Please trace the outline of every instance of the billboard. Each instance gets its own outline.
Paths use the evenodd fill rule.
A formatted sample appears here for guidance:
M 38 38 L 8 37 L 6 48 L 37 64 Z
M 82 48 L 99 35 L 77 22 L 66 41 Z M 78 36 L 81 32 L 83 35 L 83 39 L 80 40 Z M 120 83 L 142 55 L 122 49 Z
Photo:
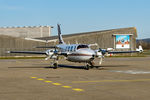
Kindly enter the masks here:
M 128 35 L 116 35 L 116 49 L 129 49 L 130 47 L 130 36 Z

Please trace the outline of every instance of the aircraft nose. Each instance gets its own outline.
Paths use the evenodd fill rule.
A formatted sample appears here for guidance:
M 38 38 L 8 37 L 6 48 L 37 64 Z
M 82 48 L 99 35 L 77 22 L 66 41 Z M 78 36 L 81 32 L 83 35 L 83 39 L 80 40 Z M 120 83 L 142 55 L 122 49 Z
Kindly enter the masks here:
M 89 54 L 92 55 L 93 58 L 95 55 L 95 53 L 92 49 L 91 51 L 90 49 Z
M 83 49 L 79 51 L 80 53 L 88 55 L 92 57 L 96 56 L 95 55 L 95 52 L 93 50 L 89 49 Z

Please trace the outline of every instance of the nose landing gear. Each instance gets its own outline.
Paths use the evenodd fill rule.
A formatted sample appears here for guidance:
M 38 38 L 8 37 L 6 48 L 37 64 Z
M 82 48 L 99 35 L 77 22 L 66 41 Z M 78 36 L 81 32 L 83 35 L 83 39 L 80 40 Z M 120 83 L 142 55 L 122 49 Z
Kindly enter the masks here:
M 55 59 L 54 60 L 52 64 L 53 68 L 53 69 L 57 69 L 58 67 L 58 57 Z
M 87 63 L 86 62 L 85 69 L 85 70 L 89 70 L 89 69 L 94 67 L 94 62 L 92 61 Z
M 95 65 L 94 61 L 90 61 L 92 62 L 87 62 L 84 68 L 86 69 L 84 70 L 89 70 L 91 67 L 91 69 L 94 68 L 98 69 L 99 67 L 100 66 L 95 66 Z

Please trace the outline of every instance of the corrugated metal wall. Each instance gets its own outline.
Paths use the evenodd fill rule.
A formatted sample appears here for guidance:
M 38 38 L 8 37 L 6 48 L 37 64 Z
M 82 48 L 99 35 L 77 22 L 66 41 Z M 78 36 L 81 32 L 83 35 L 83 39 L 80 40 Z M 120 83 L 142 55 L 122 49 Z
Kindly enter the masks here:
M 43 42 L 32 41 L 30 40 L 26 40 L 22 38 L 18 38 L 2 35 L 0 35 L 0 56 L 17 56 L 18 54 L 9 54 L 5 52 L 10 51 L 44 51 L 45 49 L 34 48 L 37 46 L 54 45 L 53 44 L 55 43 L 49 43 L 47 44 Z M 28 54 L 19 54 L 20 57 L 21 56 L 26 55 Z
M 24 27 L 8 27 L 4 28 L 0 27 L 0 34 L 2 35 L 6 35 L 14 37 L 28 38 L 32 38 L 43 37 L 50 36 L 51 30 L 52 27 L 50 26 L 36 26 L 30 27 L 32 26 L 28 26 Z
M 130 49 L 115 49 L 119 51 L 135 50 L 136 50 L 136 36 L 137 38 L 136 28 L 132 27 L 134 28 L 132 28 L 118 29 L 105 31 L 91 32 L 86 34 L 82 34 L 82 33 L 78 35 L 68 37 L 64 38 L 67 44 L 68 42 L 71 43 L 76 43 L 76 41 L 79 43 L 87 44 L 91 44 L 98 43 L 99 47 L 104 49 L 111 48 L 115 48 L 115 44 L 114 43 L 115 39 L 114 34 L 121 34 L 121 35 L 125 34 L 125 35 L 129 34 L 131 35 L 130 39 L 130 43 L 131 47 Z

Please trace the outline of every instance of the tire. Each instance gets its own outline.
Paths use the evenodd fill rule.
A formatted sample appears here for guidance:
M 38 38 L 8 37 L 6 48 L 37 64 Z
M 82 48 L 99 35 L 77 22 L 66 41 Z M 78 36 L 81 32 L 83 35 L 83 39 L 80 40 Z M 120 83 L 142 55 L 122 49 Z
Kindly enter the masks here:
M 58 65 L 59 64 L 55 63 L 53 64 L 54 68 L 52 69 L 57 69 Z
M 89 68 L 89 65 L 86 65 L 85 70 L 89 70 L 90 66 Z

